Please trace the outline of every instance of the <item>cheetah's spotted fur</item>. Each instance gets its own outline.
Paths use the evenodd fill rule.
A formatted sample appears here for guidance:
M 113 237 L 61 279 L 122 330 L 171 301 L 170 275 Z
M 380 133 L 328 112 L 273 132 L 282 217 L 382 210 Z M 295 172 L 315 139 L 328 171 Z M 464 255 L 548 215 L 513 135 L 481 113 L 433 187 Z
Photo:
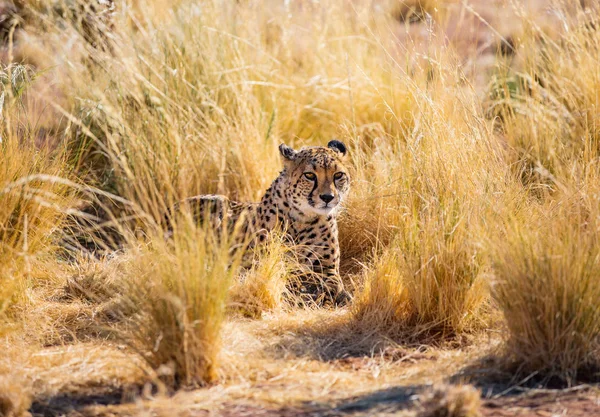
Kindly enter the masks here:
M 285 232 L 286 238 L 296 247 L 297 257 L 307 270 L 300 274 L 299 285 L 292 287 L 306 297 L 320 303 L 326 302 L 343 303 L 347 298 L 339 273 L 340 256 L 336 216 L 343 201 L 349 190 L 350 180 L 344 161 L 346 154 L 346 146 L 337 140 L 331 140 L 326 147 L 305 147 L 297 151 L 283 144 L 279 147 L 284 166 L 282 171 L 267 190 L 259 203 L 242 203 L 230 201 L 227 197 L 219 195 L 202 195 L 190 198 L 184 201 L 191 209 L 195 219 L 199 220 L 208 214 L 217 227 L 225 218 L 228 225 L 233 226 L 244 212 L 243 233 L 253 233 L 252 246 L 265 240 L 266 232 L 278 229 Z

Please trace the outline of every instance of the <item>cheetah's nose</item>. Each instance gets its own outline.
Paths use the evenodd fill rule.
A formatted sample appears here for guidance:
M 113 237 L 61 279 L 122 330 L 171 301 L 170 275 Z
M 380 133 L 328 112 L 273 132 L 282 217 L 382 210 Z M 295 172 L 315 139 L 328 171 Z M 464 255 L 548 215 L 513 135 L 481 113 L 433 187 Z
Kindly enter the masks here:
M 321 200 L 328 204 L 330 202 L 334 199 L 334 195 L 330 194 L 324 194 L 320 195 Z

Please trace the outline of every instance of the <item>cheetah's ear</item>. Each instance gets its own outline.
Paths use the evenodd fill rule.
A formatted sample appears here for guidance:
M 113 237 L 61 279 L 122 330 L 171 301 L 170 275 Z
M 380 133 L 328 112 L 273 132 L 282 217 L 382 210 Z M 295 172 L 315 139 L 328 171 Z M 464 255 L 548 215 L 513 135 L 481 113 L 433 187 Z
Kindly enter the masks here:
M 284 162 L 289 161 L 293 161 L 296 159 L 297 153 L 294 149 L 282 143 L 279 147 L 280 152 L 284 160 Z
M 327 145 L 327 147 L 336 151 L 340 153 L 342 157 L 345 157 L 347 153 L 347 149 L 345 145 L 340 141 L 335 139 L 330 141 Z

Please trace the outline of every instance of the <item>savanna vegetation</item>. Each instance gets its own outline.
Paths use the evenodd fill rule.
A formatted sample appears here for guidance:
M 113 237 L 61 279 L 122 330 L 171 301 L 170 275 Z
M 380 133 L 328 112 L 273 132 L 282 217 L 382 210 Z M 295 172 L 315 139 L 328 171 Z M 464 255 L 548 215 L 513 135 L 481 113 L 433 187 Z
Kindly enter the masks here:
M 520 405 L 511 394 L 535 387 L 538 409 L 555 411 L 554 396 L 566 395 L 563 406 L 592 406 L 600 376 L 600 192 L 600 10 L 594 2 L 441 0 L 267 0 L 17 0 L 0 3 L 0 343 L 0 416 L 109 415 L 347 415 L 491 416 L 498 408 Z M 165 215 L 176 202 L 199 193 L 219 193 L 241 201 L 257 201 L 282 168 L 277 146 L 325 145 L 333 137 L 347 144 L 352 188 L 339 219 L 343 278 L 353 298 L 342 308 L 299 307 L 286 283 L 293 278 L 293 251 L 274 233 L 260 250 L 247 255 L 232 233 L 194 223 L 185 211 L 171 218 L 173 233 L 165 234 Z M 253 258 L 249 268 L 241 268 L 244 255 Z M 544 397 L 547 387 L 566 389 Z

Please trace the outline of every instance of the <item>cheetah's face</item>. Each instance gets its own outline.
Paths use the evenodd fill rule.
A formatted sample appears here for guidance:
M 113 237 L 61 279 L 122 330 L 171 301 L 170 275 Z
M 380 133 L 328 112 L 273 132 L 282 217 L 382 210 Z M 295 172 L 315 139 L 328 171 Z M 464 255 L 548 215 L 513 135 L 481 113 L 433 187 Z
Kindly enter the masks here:
M 344 161 L 346 154 L 346 147 L 341 141 L 331 140 L 326 147 L 306 147 L 297 151 L 283 144 L 280 147 L 288 179 L 288 199 L 292 199 L 289 203 L 304 213 L 309 214 L 327 215 L 339 208 L 340 204 L 349 191 L 350 179 Z

